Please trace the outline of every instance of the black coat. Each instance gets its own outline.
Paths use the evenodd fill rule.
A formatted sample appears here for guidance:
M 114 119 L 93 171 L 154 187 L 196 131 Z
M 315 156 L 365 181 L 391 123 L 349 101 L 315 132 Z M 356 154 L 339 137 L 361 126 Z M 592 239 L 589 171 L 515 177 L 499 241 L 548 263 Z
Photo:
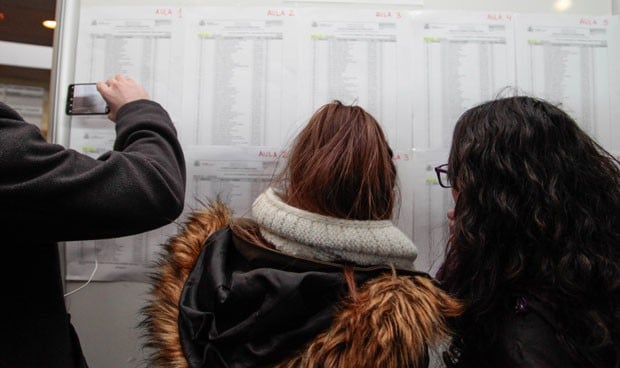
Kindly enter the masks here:
M 237 368 L 284 366 L 294 367 L 315 366 L 406 368 L 427 366 L 427 347 L 446 338 L 446 319 L 455 317 L 461 310 L 460 304 L 445 294 L 427 274 L 410 271 L 397 271 L 388 266 L 360 267 L 291 256 L 256 243 L 257 225 L 246 219 L 235 219 L 232 231 L 229 225 L 233 222 L 230 210 L 219 201 L 213 201 L 201 210 L 192 212 L 179 232 L 167 241 L 152 280 L 151 298 L 143 309 L 146 345 L 151 353 L 148 367 Z M 353 277 L 356 284 L 353 295 L 348 283 Z
M 96 160 L 64 147 L 46 142 L 36 127 L 23 121 L 21 116 L 4 104 L 0 102 L 0 220 L 1 244 L 4 263 L 1 273 L 4 317 L 0 325 L 0 367 L 78 367 L 84 365 L 79 342 L 67 316 L 63 295 L 63 286 L 57 242 L 117 237 L 147 231 L 164 225 L 176 219 L 183 208 L 185 184 L 185 165 L 182 151 L 176 136 L 176 131 L 168 115 L 158 103 L 142 100 L 124 105 L 117 113 L 115 149 Z M 8 263 L 18 263 L 19 267 L 10 267 Z
M 453 354 L 445 354 L 444 357 L 448 367 L 453 368 L 577 368 L 580 367 L 571 361 L 571 357 L 560 342 L 559 338 L 563 333 L 553 315 L 544 304 L 533 297 L 526 297 L 517 299 L 514 308 L 504 310 L 494 316 L 499 322 L 500 329 L 495 340 L 481 351 L 460 347 L 458 340 L 452 348 Z M 460 357 L 454 358 L 455 355 Z
M 184 353 L 190 367 L 237 367 L 270 366 L 290 356 L 330 326 L 336 307 L 348 292 L 347 283 L 339 265 L 295 258 L 247 243 L 234 236 L 228 227 L 212 235 L 208 240 L 185 284 L 179 305 L 179 334 Z M 361 285 L 369 279 L 391 270 L 377 267 L 366 269 L 359 269 L 355 272 L 356 284 Z

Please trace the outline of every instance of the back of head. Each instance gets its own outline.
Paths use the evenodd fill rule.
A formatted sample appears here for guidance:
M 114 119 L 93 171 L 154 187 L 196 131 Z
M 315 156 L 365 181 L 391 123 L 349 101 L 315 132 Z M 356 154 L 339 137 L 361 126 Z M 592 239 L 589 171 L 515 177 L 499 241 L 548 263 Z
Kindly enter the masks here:
M 396 171 L 392 158 L 392 154 L 381 127 L 371 115 L 358 106 L 346 106 L 337 101 L 324 106 L 314 113 L 306 126 L 298 135 L 289 154 L 287 166 L 284 171 L 284 187 L 283 199 L 289 205 L 318 214 L 346 219 L 363 220 L 382 220 L 391 218 L 395 200 Z
M 453 240 L 446 261 L 445 284 L 458 296 L 472 302 L 468 313 L 472 320 L 481 319 L 499 304 L 507 294 L 530 289 L 546 296 L 563 311 L 558 315 L 571 335 L 579 334 L 593 346 L 608 346 L 611 340 L 618 341 L 617 331 L 610 336 L 610 329 L 618 323 L 619 277 L 618 261 L 620 233 L 620 173 L 617 161 L 586 134 L 569 115 L 557 107 L 536 98 L 518 96 L 491 101 L 471 109 L 462 115 L 455 128 L 449 161 L 449 175 L 458 192 Z M 587 324 L 607 327 L 596 331 Z M 593 301 L 588 307 L 582 308 L 584 300 Z M 581 316 L 589 313 L 591 319 L 587 321 Z M 605 294 L 605 301 L 594 302 Z
M 620 173 L 617 162 L 583 131 L 570 116 L 560 109 L 542 100 L 529 97 L 511 97 L 492 101 L 471 109 L 462 115 L 455 128 L 449 162 L 449 174 L 459 193 L 456 209 L 461 220 L 459 229 L 463 231 L 474 230 L 482 233 L 486 242 L 494 242 L 494 249 L 502 245 L 510 246 L 501 251 L 526 251 L 526 247 L 539 246 L 536 250 L 550 256 L 559 256 L 571 247 L 599 247 L 601 243 L 609 245 L 618 240 L 617 230 L 620 199 Z M 471 241 L 476 234 L 460 237 L 460 241 Z

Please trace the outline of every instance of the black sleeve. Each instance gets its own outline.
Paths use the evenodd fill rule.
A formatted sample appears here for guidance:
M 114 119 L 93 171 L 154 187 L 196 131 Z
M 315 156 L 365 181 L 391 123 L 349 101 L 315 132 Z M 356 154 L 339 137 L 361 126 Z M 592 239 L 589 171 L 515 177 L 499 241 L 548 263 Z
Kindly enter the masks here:
M 174 221 L 182 211 L 185 191 L 185 166 L 183 153 L 170 117 L 160 105 L 152 101 L 141 100 L 124 105 L 118 112 L 114 150 L 94 159 L 70 149 L 46 142 L 37 128 L 24 122 L 21 117 L 5 105 L 0 104 L 0 223 L 5 237 L 23 240 L 51 240 L 56 241 L 118 237 L 150 230 Z

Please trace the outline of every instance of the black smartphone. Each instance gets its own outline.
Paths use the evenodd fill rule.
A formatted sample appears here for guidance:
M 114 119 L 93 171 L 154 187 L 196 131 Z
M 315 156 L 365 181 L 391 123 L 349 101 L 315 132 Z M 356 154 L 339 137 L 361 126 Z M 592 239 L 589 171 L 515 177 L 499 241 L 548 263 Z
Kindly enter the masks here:
M 104 115 L 109 113 L 109 107 L 104 99 L 98 91 L 95 83 L 77 83 L 77 84 L 69 84 L 66 105 L 66 113 L 69 115 Z

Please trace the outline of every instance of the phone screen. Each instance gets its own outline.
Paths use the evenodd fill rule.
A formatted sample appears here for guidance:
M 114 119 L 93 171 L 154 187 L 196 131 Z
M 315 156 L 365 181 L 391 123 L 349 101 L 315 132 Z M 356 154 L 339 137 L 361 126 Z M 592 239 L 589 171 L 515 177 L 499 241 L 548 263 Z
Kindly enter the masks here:
M 73 84 L 69 85 L 66 109 L 67 114 L 72 115 L 88 115 L 107 114 L 110 112 L 106 102 L 96 88 L 96 83 L 84 83 L 82 84 Z

